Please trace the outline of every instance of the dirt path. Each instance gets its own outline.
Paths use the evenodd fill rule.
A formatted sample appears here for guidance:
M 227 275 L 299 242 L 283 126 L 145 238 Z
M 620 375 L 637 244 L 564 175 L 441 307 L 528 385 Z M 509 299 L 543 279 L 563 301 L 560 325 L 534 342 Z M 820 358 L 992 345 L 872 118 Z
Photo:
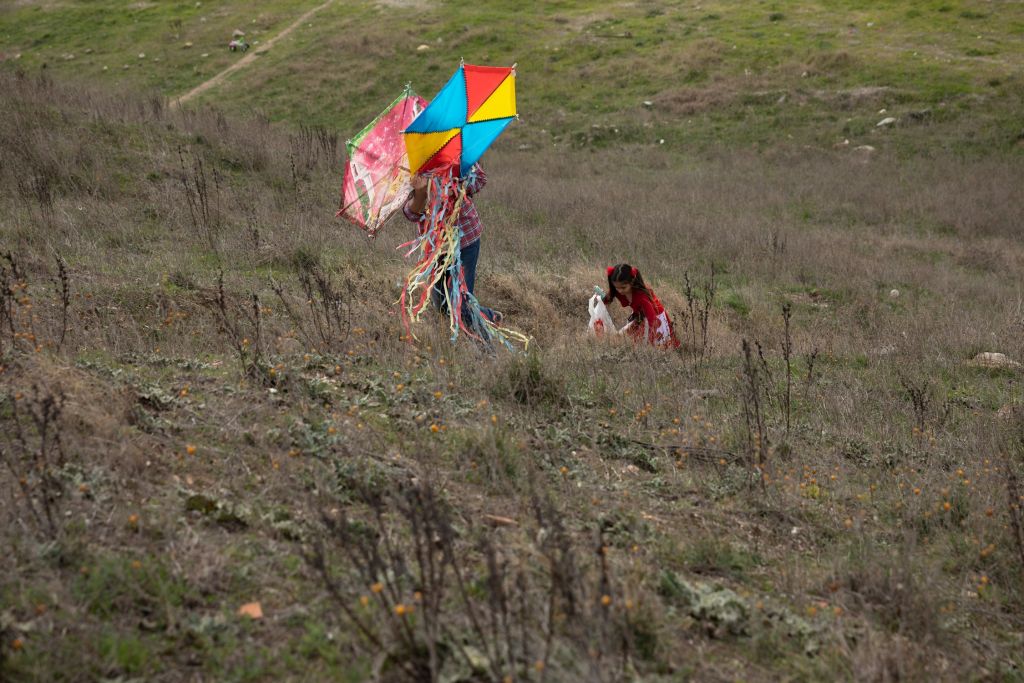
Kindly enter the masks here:
M 327 0 L 320 5 L 307 11 L 278 34 L 259 46 L 259 50 L 253 49 L 236 62 L 230 66 L 186 93 L 170 101 L 172 107 L 180 106 L 185 103 L 221 83 L 228 75 L 247 66 L 258 56 L 272 47 L 280 39 L 288 35 L 301 24 L 306 21 L 319 11 L 332 4 L 335 0 Z

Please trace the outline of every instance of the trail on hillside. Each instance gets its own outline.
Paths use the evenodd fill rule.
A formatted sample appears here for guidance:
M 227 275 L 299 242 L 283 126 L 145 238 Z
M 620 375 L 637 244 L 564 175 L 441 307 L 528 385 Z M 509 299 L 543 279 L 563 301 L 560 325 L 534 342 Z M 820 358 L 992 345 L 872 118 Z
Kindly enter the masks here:
M 257 50 L 247 53 L 239 60 L 230 66 L 181 96 L 172 100 L 171 106 L 179 106 L 194 98 L 223 81 L 230 74 L 245 67 L 253 61 L 256 57 L 272 47 L 280 39 L 288 35 L 303 22 L 308 20 L 316 13 L 332 4 L 335 0 L 327 0 L 320 5 L 307 11 L 279 33 L 270 39 Z

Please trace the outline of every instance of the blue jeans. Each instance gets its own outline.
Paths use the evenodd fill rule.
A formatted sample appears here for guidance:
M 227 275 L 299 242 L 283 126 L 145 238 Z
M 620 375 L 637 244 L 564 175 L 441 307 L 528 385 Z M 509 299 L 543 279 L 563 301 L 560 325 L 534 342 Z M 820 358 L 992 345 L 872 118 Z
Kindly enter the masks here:
M 479 239 L 471 244 L 461 249 L 462 266 L 467 289 L 470 294 L 474 293 L 476 269 L 479 257 L 481 240 Z M 444 287 L 449 285 L 449 279 L 446 275 L 434 288 L 431 298 L 433 305 L 438 309 L 446 313 L 446 308 Z M 493 321 L 494 313 L 493 309 L 480 305 L 480 311 L 483 316 Z M 468 322 L 469 302 L 463 302 L 462 309 L 463 320 Z

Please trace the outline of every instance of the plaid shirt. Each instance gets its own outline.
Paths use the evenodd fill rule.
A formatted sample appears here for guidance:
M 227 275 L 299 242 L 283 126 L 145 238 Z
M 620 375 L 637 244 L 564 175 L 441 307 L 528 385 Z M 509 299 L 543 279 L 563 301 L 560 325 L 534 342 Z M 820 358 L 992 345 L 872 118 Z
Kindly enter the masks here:
M 482 227 L 476 207 L 471 198 L 485 186 L 487 179 L 486 174 L 479 165 L 474 165 L 475 174 L 472 180 L 468 183 L 466 197 L 463 201 L 456 224 L 462 235 L 460 245 L 463 249 L 480 239 Z M 410 193 L 409 198 L 403 206 L 403 212 L 406 218 L 410 221 L 418 223 L 425 221 L 427 217 L 425 213 L 415 213 L 410 209 L 414 194 Z M 426 226 L 419 224 L 418 228 L 422 234 Z

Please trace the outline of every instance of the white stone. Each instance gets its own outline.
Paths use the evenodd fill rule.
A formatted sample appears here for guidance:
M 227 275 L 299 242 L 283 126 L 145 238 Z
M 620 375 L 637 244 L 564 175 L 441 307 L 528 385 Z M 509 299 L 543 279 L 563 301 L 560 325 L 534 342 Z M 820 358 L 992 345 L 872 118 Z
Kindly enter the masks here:
M 1009 358 L 1004 354 L 996 352 L 983 352 L 976 355 L 968 364 L 977 367 L 993 368 L 1016 369 L 1021 367 L 1021 363 L 1013 360 Z
M 139 59 L 143 59 L 146 57 L 145 53 L 139 53 L 138 56 Z
M 899 297 L 900 296 L 900 292 L 899 290 L 894 288 L 894 289 L 890 290 L 889 294 L 890 298 L 894 299 Z
M 431 49 L 429 45 L 425 44 L 421 44 L 417 47 L 417 51 L 422 52 L 427 51 Z
M 886 117 L 877 123 L 875 127 L 883 127 L 891 125 L 895 123 L 897 119 L 893 117 Z

